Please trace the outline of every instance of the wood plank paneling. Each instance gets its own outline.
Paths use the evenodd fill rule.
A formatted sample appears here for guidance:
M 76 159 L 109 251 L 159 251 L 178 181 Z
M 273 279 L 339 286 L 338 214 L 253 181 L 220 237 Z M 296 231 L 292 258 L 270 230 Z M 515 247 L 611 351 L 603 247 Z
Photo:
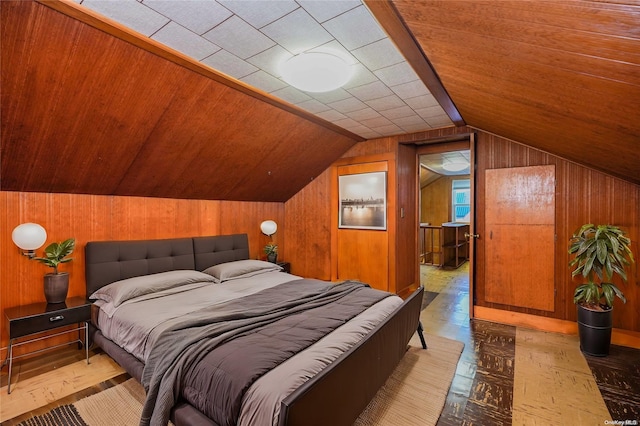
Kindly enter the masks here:
M 378 161 L 376 162 L 365 162 L 337 167 L 336 180 L 341 176 L 382 171 L 387 172 L 387 186 L 386 190 L 387 204 L 386 230 L 340 229 L 335 230 L 336 240 L 337 272 L 335 278 L 339 280 L 356 280 L 370 284 L 373 288 L 394 292 L 395 279 L 391 279 L 390 274 L 396 269 L 391 267 L 394 258 L 390 252 L 393 248 L 391 236 L 396 234 L 392 230 L 395 226 L 395 222 L 389 217 L 389 213 L 394 207 L 395 203 L 389 201 L 395 196 L 395 191 L 390 178 L 393 171 L 389 170 L 390 166 L 388 161 Z M 332 209 L 334 217 L 338 214 L 339 206 L 336 202 Z M 380 259 L 388 259 L 385 263 Z
M 250 236 L 249 241 L 251 258 L 257 259 L 266 260 L 266 255 L 263 250 L 264 246 L 272 240 L 278 245 L 278 261 L 286 261 L 288 254 L 285 243 L 286 227 L 283 203 L 265 203 L 243 202 L 225 201 L 220 203 L 220 212 L 219 216 L 220 228 L 220 234 L 224 235 L 238 233 L 246 233 Z M 263 220 L 273 220 L 277 223 L 278 229 L 271 239 L 266 235 L 262 234 L 259 227 Z
M 372 0 L 374 1 L 365 0 L 364 3 L 371 11 L 377 20 L 401 51 L 418 75 L 422 81 L 424 81 L 430 92 L 435 98 L 456 126 L 460 126 L 464 125 L 464 121 L 451 98 L 442 84 L 436 72 L 424 55 L 424 53 L 395 11 L 390 1 Z
M 237 81 L 203 73 L 139 47 L 132 42 L 118 38 L 98 29 L 32 1 L 1 2 L 2 14 L 0 59 L 2 66 L 0 189 L 14 191 L 81 193 L 169 198 L 284 202 L 323 171 L 361 138 L 320 119 L 312 119 L 309 113 L 257 93 L 251 94 Z
M 421 222 L 426 222 L 432 225 L 439 226 L 443 223 L 452 221 L 452 189 L 451 185 L 452 177 L 443 176 L 421 189 L 421 209 L 422 217 Z
M 73 255 L 74 261 L 64 264 L 61 269 L 70 273 L 69 296 L 85 296 L 84 247 L 88 241 L 109 240 L 153 239 L 242 233 L 247 233 L 249 237 L 251 258 L 265 258 L 261 248 L 270 239 L 261 233 L 259 226 L 264 219 L 274 219 L 279 225 L 278 233 L 274 236 L 280 247 L 280 253 L 286 259 L 284 203 L 246 202 L 148 198 L 66 194 L 9 192 L 1 191 L 0 196 L 0 246 L 2 275 L 0 273 L 0 312 L 9 307 L 25 304 L 44 301 L 43 286 L 43 275 L 51 270 L 45 266 L 22 257 L 10 238 L 14 227 L 25 222 L 35 222 L 45 227 L 48 235 L 46 244 L 72 237 L 76 238 L 76 249 Z M 6 350 L 7 340 L 6 322 L 3 317 L 0 332 L 0 354 Z M 32 349 L 45 346 L 43 341 L 26 346 Z M 61 336 L 57 340 L 64 341 L 70 336 Z
M 418 221 L 418 191 L 417 172 L 418 164 L 416 150 L 414 146 L 399 145 L 396 166 L 397 177 L 396 186 L 397 201 L 396 214 L 397 231 L 396 236 L 396 284 L 395 292 L 402 296 L 407 296 L 420 285 L 419 274 L 418 240 L 415 234 L 416 225 Z
M 640 10 L 634 1 L 607 2 L 587 1 L 503 1 L 471 0 L 460 2 L 391 0 L 392 5 L 421 48 L 466 123 L 470 126 L 480 128 L 640 185 L 640 163 L 637 158 L 640 129 L 640 82 L 638 71 L 640 63 L 640 36 L 638 25 Z
M 488 133 L 478 131 L 476 187 L 476 229 L 482 239 L 488 236 L 485 228 L 486 192 L 485 171 L 489 169 L 543 165 L 555 165 L 557 179 L 555 217 L 557 238 L 555 245 L 554 281 L 556 289 L 555 312 L 549 312 L 494 304 L 487 301 L 485 284 L 487 271 L 484 267 L 486 253 L 481 243 L 476 245 L 476 302 L 479 306 L 572 321 L 576 320 L 576 309 L 572 299 L 574 290 L 579 281 L 572 281 L 569 266 L 568 242 L 572 233 L 584 223 L 607 223 L 619 225 L 629 233 L 634 254 L 639 253 L 640 229 L 640 186 L 616 178 Z M 615 302 L 614 327 L 634 331 L 640 331 L 640 322 L 634 313 L 640 305 L 639 276 L 637 263 L 630 268 L 628 283 L 620 285 L 628 299 L 627 304 Z
M 408 222 L 417 220 L 417 206 L 414 201 L 417 195 L 415 166 L 416 160 L 413 147 L 408 147 L 402 156 L 402 171 L 396 171 L 398 154 L 398 137 L 377 139 L 359 143 L 343 155 L 342 159 L 335 162 L 332 168 L 310 183 L 301 191 L 285 203 L 287 227 L 286 239 L 289 247 L 294 246 L 294 240 L 296 249 L 291 253 L 292 271 L 297 274 L 324 279 L 330 279 L 338 276 L 338 253 L 337 234 L 338 230 L 337 205 L 337 165 L 358 165 L 385 161 L 388 165 L 388 234 L 388 257 L 377 255 L 379 261 L 388 262 L 390 277 L 387 286 L 390 291 L 404 294 L 417 284 L 417 240 L 417 221 L 415 227 Z M 406 224 L 398 225 L 400 215 L 399 210 L 402 205 L 405 211 Z M 396 195 L 397 192 L 407 191 L 403 196 Z M 408 212 L 413 202 L 414 213 Z M 403 253 L 411 251 L 405 259 Z M 398 249 L 397 244 L 407 245 Z M 415 264 L 411 259 L 415 256 Z M 379 235 L 383 231 L 376 231 Z
M 292 274 L 326 280 L 331 280 L 331 260 L 332 256 L 331 229 L 331 193 L 333 188 L 330 168 L 309 183 L 300 191 L 285 203 L 285 220 L 288 225 L 285 231 L 285 239 L 291 249 L 283 260 L 290 261 Z
M 476 306 L 504 313 L 505 316 L 521 314 L 576 322 L 576 309 L 572 301 L 574 288 L 579 283 L 571 281 L 571 272 L 569 268 L 568 241 L 572 233 L 584 223 L 611 223 L 624 227 L 632 240 L 632 249 L 637 258 L 640 251 L 640 186 L 617 178 L 482 130 L 476 128 L 476 182 L 475 191 L 476 207 L 475 211 L 476 227 L 475 232 L 481 235 L 476 243 L 474 268 L 475 284 L 474 295 Z M 485 252 L 481 241 L 486 238 L 485 221 L 486 200 L 484 174 L 487 169 L 533 166 L 538 165 L 555 165 L 557 181 L 555 216 L 557 239 L 555 243 L 554 283 L 556 288 L 555 312 L 551 312 L 500 305 L 487 302 L 485 292 Z M 615 305 L 614 324 L 620 334 L 626 330 L 632 333 L 640 332 L 640 318 L 636 313 L 640 304 L 640 274 L 637 261 L 629 270 L 629 281 L 625 284 L 619 283 L 629 301 L 625 305 L 617 301 Z M 473 127 L 467 127 L 443 129 L 400 136 L 399 143 L 415 143 L 423 146 L 453 138 L 461 134 L 474 131 Z

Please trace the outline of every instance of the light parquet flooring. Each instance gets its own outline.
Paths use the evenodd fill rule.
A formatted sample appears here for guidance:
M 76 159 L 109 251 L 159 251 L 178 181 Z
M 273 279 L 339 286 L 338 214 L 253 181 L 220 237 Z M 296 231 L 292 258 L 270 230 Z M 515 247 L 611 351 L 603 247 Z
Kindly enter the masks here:
M 5 421 L 49 404 L 99 383 L 124 373 L 124 370 L 105 354 L 101 353 L 91 356 L 89 365 L 85 360 L 77 361 L 48 372 L 28 378 L 23 378 L 19 375 L 12 378 L 12 393 L 7 395 L 7 386 L 0 387 L 0 421 Z
M 640 351 L 624 348 L 622 357 L 614 349 L 600 372 L 595 370 L 598 359 L 587 359 L 580 351 L 578 337 L 539 331 L 469 319 L 468 263 L 455 270 L 445 270 L 431 266 L 421 265 L 421 282 L 425 288 L 427 304 L 421 315 L 422 324 L 427 332 L 462 341 L 466 345 L 438 425 L 548 425 L 552 424 L 595 425 L 612 424 L 616 421 L 640 423 L 638 416 L 640 409 L 630 410 L 628 404 L 639 393 L 640 370 L 630 360 L 635 354 L 640 360 Z M 615 371 L 616 392 L 617 401 L 605 400 L 600 392 L 606 380 L 597 383 L 597 377 L 606 375 L 610 371 Z M 617 403 L 627 405 L 612 416 L 609 411 Z

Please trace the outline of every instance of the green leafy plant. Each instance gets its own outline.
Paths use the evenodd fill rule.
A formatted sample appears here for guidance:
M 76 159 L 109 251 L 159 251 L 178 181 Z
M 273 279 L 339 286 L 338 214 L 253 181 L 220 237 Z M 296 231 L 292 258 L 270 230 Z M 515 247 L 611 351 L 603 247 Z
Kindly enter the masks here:
M 611 282 L 613 276 L 617 273 L 624 281 L 628 280 L 625 268 L 634 262 L 633 254 L 630 248 L 631 241 L 619 227 L 610 225 L 603 225 L 585 224 L 571 236 L 568 253 L 575 254 L 575 258 L 568 265 L 573 268 L 572 277 L 582 275 L 588 282 L 578 286 L 574 293 L 574 303 L 590 308 L 607 310 L 612 308 L 614 298 L 618 297 L 626 304 L 626 299 L 621 290 Z
M 264 250 L 265 254 L 269 255 L 272 254 L 277 254 L 278 248 L 277 244 L 273 243 L 275 242 L 270 242 L 265 245 Z
M 59 243 L 55 242 L 47 246 L 44 250 L 44 257 L 35 257 L 32 259 L 42 263 L 54 269 L 54 274 L 58 274 L 58 264 L 65 263 L 72 261 L 74 259 L 67 257 L 74 251 L 75 245 L 75 238 L 71 238 Z

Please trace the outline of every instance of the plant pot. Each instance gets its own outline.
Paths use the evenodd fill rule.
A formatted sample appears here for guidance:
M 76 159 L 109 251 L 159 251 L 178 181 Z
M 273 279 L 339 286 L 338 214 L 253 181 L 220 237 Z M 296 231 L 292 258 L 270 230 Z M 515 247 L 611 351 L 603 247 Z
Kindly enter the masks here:
M 578 328 L 580 340 L 580 348 L 583 353 L 589 355 L 602 357 L 608 355 L 611 341 L 612 321 L 612 309 L 604 311 L 595 311 L 577 304 L 578 310 Z
M 65 302 L 67 296 L 69 283 L 69 272 L 63 272 L 56 274 L 46 274 L 44 277 L 44 292 L 47 303 L 53 304 L 56 303 L 61 303 Z
M 267 260 L 272 263 L 277 263 L 277 253 L 271 253 L 267 254 Z

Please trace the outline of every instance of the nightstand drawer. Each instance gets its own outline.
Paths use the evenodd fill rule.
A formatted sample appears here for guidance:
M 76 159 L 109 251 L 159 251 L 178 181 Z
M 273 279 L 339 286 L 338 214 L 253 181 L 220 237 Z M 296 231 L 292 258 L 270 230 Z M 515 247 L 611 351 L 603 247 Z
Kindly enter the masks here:
M 7 357 L 2 365 L 8 363 L 8 374 L 7 393 L 11 394 L 11 381 L 13 360 L 19 358 L 45 350 L 57 348 L 63 345 L 76 342 L 84 348 L 86 361 L 89 365 L 89 323 L 91 316 L 91 309 L 92 303 L 83 297 L 68 298 L 62 303 L 55 304 L 37 303 L 12 307 L 4 310 L 5 316 L 8 322 L 9 334 L 9 343 Z M 25 345 L 38 341 L 74 332 L 78 334 L 78 338 L 70 342 L 62 343 L 14 356 L 14 347 Z M 71 325 L 75 325 L 77 327 L 38 337 L 26 338 L 21 341 L 16 340 L 33 334 Z
M 47 312 L 43 312 L 39 314 L 10 320 L 10 338 L 13 339 L 31 334 L 49 330 L 55 328 L 91 320 L 90 319 L 91 312 L 90 305 L 85 305 L 74 308 L 64 308 Z

